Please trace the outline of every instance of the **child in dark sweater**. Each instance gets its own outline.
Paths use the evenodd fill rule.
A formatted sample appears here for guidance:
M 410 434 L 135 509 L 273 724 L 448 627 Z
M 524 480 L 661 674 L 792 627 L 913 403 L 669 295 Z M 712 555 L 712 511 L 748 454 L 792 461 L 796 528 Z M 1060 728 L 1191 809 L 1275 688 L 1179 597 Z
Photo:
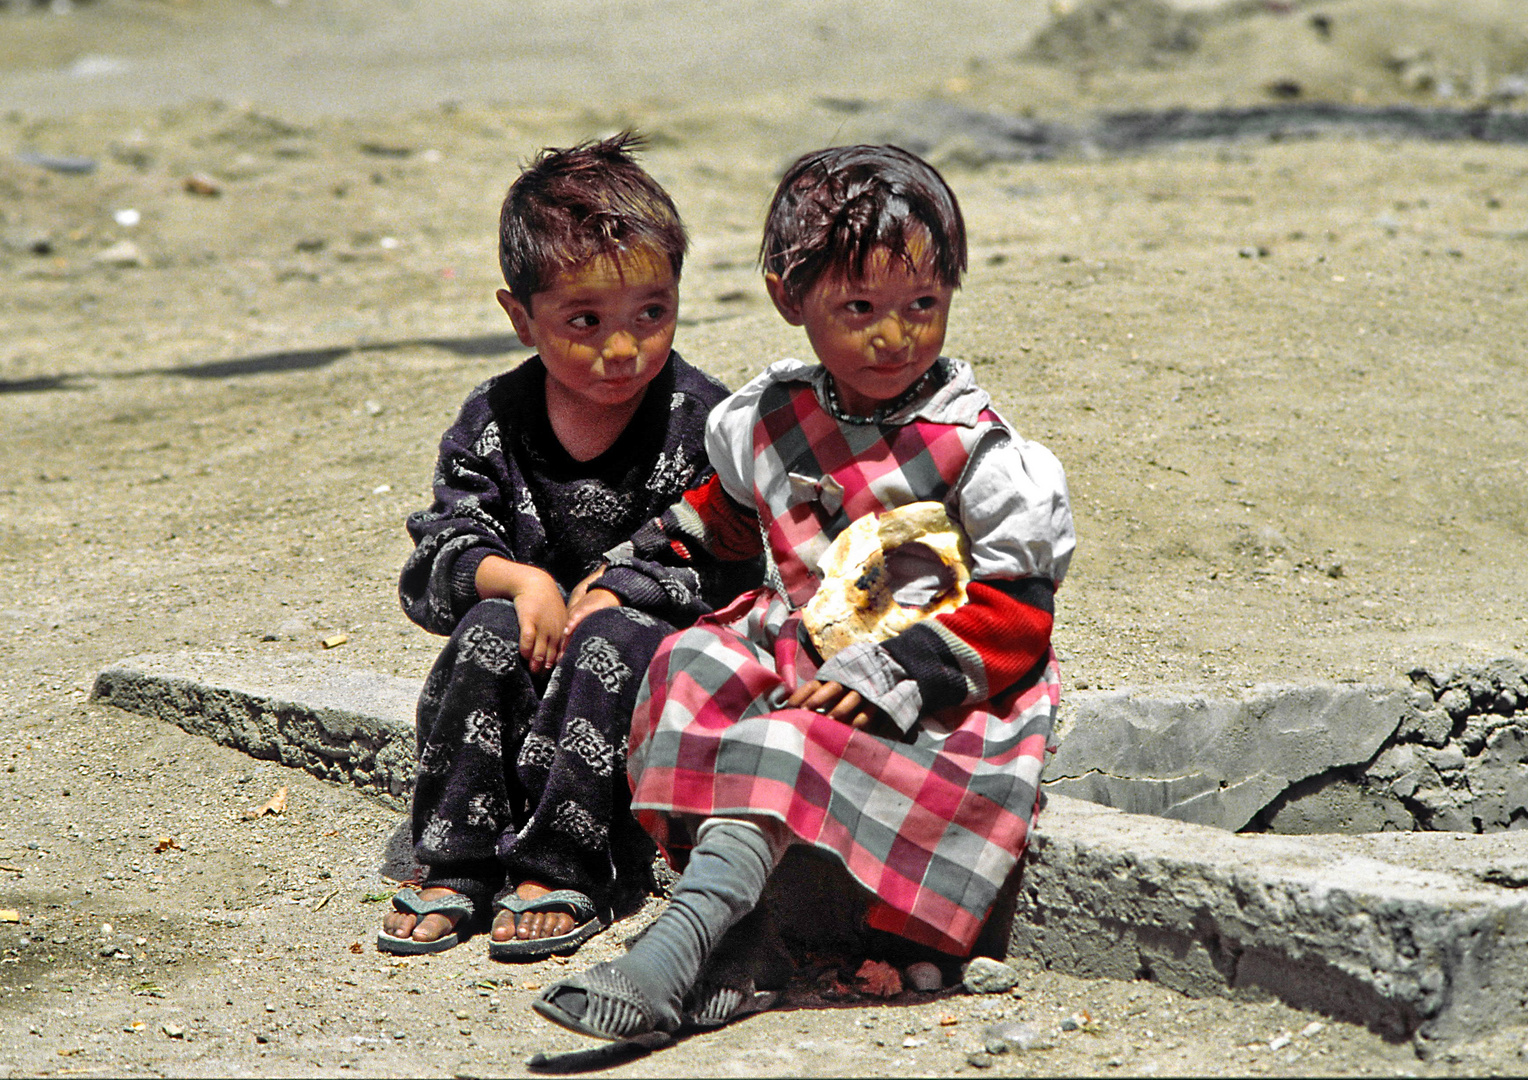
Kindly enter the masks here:
M 417 710 L 418 768 L 411 812 L 416 858 L 429 869 L 421 888 L 400 890 L 378 936 L 378 948 L 395 953 L 438 952 L 456 945 L 460 920 L 482 913 L 508 880 L 491 931 L 490 954 L 500 959 L 534 959 L 574 949 L 647 891 L 652 847 L 630 816 L 625 766 L 627 732 L 636 686 L 663 636 L 749 584 L 758 567 L 712 574 L 634 566 L 610 571 L 589 587 L 605 553 L 710 473 L 704 449 L 704 418 L 727 390 L 672 351 L 686 234 L 670 198 L 630 156 L 638 141 L 625 134 L 565 150 L 545 150 L 509 189 L 500 216 L 500 257 L 507 287 L 496 294 L 522 342 L 538 355 L 473 390 L 441 444 L 432 506 L 407 519 L 416 547 L 402 572 L 399 597 L 411 620 L 450 639 L 426 681 Z

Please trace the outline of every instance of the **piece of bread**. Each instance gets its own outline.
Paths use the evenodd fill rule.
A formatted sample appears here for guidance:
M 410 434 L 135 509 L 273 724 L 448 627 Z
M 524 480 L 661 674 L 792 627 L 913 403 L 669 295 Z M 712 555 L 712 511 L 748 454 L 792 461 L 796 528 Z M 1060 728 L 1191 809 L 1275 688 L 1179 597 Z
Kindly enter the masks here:
M 881 642 L 921 620 L 956 608 L 965 602 L 970 573 L 969 543 L 961 527 L 950 519 L 942 503 L 926 500 L 855 520 L 832 543 L 819 562 L 822 583 L 803 611 L 803 623 L 824 660 L 853 642 Z

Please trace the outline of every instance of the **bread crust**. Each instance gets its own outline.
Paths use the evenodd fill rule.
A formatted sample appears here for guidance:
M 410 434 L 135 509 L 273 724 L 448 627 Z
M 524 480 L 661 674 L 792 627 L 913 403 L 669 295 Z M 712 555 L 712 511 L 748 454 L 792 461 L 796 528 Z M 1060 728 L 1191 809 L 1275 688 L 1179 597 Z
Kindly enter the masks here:
M 969 540 L 939 501 L 921 501 L 855 520 L 832 543 L 819 562 L 823 583 L 802 611 L 803 622 L 824 661 L 852 643 L 884 641 L 924 619 L 958 608 L 965 601 L 971 566 Z

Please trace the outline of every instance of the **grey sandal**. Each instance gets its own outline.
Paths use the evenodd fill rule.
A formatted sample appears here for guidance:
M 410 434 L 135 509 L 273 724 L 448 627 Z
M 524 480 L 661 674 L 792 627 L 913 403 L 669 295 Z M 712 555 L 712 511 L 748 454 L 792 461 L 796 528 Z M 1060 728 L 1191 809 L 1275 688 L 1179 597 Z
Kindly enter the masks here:
M 768 908 L 759 906 L 726 933 L 703 967 L 695 985 L 686 996 L 683 1007 L 683 1022 L 688 1027 L 706 1029 L 719 1027 L 752 1014 L 770 1009 L 779 1001 L 777 989 L 785 986 L 795 966 L 778 933 Z
M 418 919 L 430 914 L 455 915 L 465 918 L 473 914 L 475 907 L 471 899 L 460 893 L 455 893 L 429 901 L 423 900 L 413 888 L 402 888 L 392 898 L 394 908 L 400 912 L 415 915 Z M 409 937 L 397 937 L 383 930 L 377 933 L 377 947 L 380 951 L 401 955 L 416 955 L 443 952 L 459 944 L 461 936 L 454 928 L 451 932 L 431 941 L 419 941 Z
M 566 955 L 575 952 L 586 941 L 607 927 L 613 919 L 610 910 L 600 911 L 586 894 L 574 889 L 559 889 L 533 899 L 521 899 L 512 893 L 495 902 L 494 908 L 514 913 L 517 925 L 520 915 L 537 912 L 561 912 L 569 914 L 575 922 L 573 929 L 562 935 L 528 940 L 512 937 L 506 941 L 490 940 L 489 956 L 495 960 L 531 961 L 544 959 L 553 955 Z
M 656 1008 L 626 975 L 609 963 L 600 963 L 586 971 L 548 986 L 531 1006 L 537 1013 L 559 1025 L 582 1034 L 613 1041 L 638 1038 L 659 1031 L 659 1018 Z
M 687 999 L 683 1018 L 686 1025 L 698 1029 L 717 1028 L 752 1014 L 765 1011 L 773 1007 L 779 999 L 779 993 L 774 991 L 758 991 L 752 978 L 746 978 L 734 983 L 698 984 Z

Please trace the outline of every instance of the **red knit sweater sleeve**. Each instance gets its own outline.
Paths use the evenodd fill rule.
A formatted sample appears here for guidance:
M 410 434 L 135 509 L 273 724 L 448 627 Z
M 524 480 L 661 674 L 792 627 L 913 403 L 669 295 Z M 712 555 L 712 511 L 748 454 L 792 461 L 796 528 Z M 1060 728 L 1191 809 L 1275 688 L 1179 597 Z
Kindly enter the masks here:
M 678 542 L 697 541 L 714 557 L 722 561 L 737 561 L 753 558 L 763 553 L 762 541 L 757 517 L 726 494 L 718 477 L 713 475 L 706 484 L 685 493 L 681 503 L 660 519 L 666 531 Z
M 986 700 L 1002 695 L 1031 673 L 1049 656 L 1053 621 L 1053 584 L 1046 578 L 1028 578 L 1015 581 L 971 582 L 967 602 L 958 609 L 920 623 L 884 643 L 883 647 L 919 685 L 925 711 Z

